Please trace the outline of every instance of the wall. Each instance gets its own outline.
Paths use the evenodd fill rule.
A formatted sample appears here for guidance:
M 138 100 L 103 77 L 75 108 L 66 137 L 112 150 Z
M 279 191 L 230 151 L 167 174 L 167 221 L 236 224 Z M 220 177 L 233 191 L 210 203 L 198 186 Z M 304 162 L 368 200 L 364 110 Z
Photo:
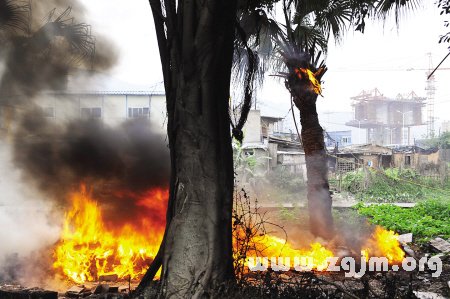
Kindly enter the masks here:
M 393 167 L 400 168 L 404 168 L 404 167 L 417 169 L 418 170 L 425 167 L 428 164 L 433 164 L 438 165 L 440 162 L 440 158 L 439 160 L 441 150 L 437 151 L 438 152 L 428 154 L 418 153 L 394 153 L 392 163 Z M 410 165 L 406 165 L 405 162 L 408 156 L 410 157 Z
M 37 100 L 38 105 L 43 109 L 53 109 L 53 115 L 51 118 L 56 122 L 65 122 L 74 120 L 82 117 L 82 108 L 101 108 L 101 113 L 100 118 L 107 124 L 113 126 L 117 125 L 128 119 L 133 118 L 136 111 L 140 117 L 146 117 L 150 119 L 155 128 L 162 132 L 166 132 L 166 109 L 165 96 L 144 94 L 140 95 L 126 94 L 99 94 L 77 95 L 67 94 L 69 95 L 47 95 Z
M 247 120 L 243 128 L 243 132 L 244 136 L 243 143 L 261 143 L 261 121 L 260 110 L 250 110 Z

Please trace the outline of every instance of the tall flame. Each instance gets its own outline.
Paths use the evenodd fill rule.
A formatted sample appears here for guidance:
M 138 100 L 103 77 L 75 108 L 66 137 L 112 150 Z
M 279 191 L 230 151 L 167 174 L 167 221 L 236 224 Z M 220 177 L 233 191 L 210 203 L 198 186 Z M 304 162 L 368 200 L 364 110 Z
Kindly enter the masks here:
M 72 280 L 78 283 L 97 280 L 100 275 L 116 274 L 120 278 L 127 278 L 134 279 L 144 274 L 157 252 L 162 239 L 164 226 L 156 226 L 147 220 L 142 220 L 142 227 L 139 229 L 129 224 L 124 225 L 118 229 L 113 230 L 107 229 L 103 221 L 101 210 L 83 186 L 81 191 L 73 193 L 71 197 L 72 207 L 66 214 L 60 240 L 54 252 L 55 260 L 53 267 L 60 270 Z M 167 190 L 153 189 L 146 197 L 141 200 L 140 204 L 145 205 L 151 203 L 164 205 L 168 196 Z
M 401 263 L 405 257 L 405 253 L 402 249 L 398 240 L 398 234 L 392 231 L 387 230 L 379 226 L 377 226 L 370 239 L 366 241 L 362 254 L 365 256 L 367 261 L 369 256 L 386 257 L 391 265 L 392 264 Z

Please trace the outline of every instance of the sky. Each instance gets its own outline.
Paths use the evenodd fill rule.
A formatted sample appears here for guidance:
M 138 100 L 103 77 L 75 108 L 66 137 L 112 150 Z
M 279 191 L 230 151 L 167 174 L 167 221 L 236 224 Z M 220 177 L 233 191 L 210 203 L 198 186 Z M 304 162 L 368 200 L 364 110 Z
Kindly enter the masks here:
M 398 28 L 392 17 L 385 21 L 368 21 L 364 34 L 356 32 L 351 28 L 339 43 L 330 41 L 327 59 L 328 70 L 323 79 L 323 98 L 318 99 L 318 110 L 322 125 L 329 130 L 346 129 L 341 125 L 352 117 L 351 97 L 357 95 L 363 90 L 379 89 L 385 96 L 394 97 L 398 94 L 407 94 L 414 90 L 419 96 L 426 96 L 426 71 L 430 65 L 428 53 L 431 53 L 433 67 L 443 59 L 448 52 L 448 44 L 438 44 L 439 35 L 445 33 L 444 20 L 433 1 L 423 0 L 424 4 L 417 10 L 401 17 Z M 92 34 L 107 36 L 118 51 L 119 59 L 110 76 L 134 85 L 149 87 L 162 81 L 162 75 L 158 50 L 151 11 L 147 0 L 129 0 L 125 5 L 123 0 L 81 0 L 86 9 L 86 21 L 92 25 Z M 289 111 L 290 105 L 289 95 L 282 82 L 276 80 L 268 76 L 262 89 L 257 91 L 257 106 L 264 115 L 287 117 L 286 122 L 288 126 L 293 126 Z M 435 113 L 437 131 L 441 121 L 450 120 L 450 68 L 450 57 L 435 74 L 436 80 Z M 426 126 L 414 128 L 412 137 L 418 138 L 426 132 Z M 362 135 L 354 129 L 355 139 Z

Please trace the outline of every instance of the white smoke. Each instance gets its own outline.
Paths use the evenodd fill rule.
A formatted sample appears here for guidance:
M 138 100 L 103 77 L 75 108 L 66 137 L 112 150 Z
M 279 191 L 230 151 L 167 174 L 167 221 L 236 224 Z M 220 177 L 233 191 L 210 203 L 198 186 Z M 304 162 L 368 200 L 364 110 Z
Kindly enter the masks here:
M 34 188 L 26 184 L 20 178 L 20 171 L 15 168 L 11 160 L 12 157 L 9 144 L 3 140 L 0 143 L 0 281 L 5 280 L 22 280 L 29 274 L 24 272 L 24 265 L 25 261 L 31 258 L 37 258 L 36 254 L 46 248 L 55 243 L 58 239 L 61 225 L 53 219 L 54 215 L 53 208 L 50 201 L 44 200 Z

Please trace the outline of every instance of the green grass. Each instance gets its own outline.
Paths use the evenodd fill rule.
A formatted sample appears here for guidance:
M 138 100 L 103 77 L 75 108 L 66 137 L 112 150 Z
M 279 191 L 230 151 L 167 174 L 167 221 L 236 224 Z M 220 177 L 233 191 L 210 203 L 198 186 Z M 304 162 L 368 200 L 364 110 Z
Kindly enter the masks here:
M 430 199 L 443 199 L 450 198 L 450 186 L 447 182 L 444 186 L 440 181 L 423 177 L 413 170 L 409 169 L 400 170 L 395 168 L 382 171 L 369 169 L 350 172 L 345 175 L 342 180 L 342 186 L 343 190 L 352 193 L 358 199 L 362 201 L 371 202 L 387 203 L 394 202 L 415 202 Z
M 419 203 L 414 208 L 403 208 L 388 204 L 365 206 L 361 205 L 357 206 L 357 210 L 361 215 L 368 216 L 371 223 L 380 225 L 389 229 L 394 230 L 400 233 L 412 233 L 416 241 L 423 242 L 438 236 L 446 239 L 450 238 L 450 201 L 434 200 L 427 200 Z

